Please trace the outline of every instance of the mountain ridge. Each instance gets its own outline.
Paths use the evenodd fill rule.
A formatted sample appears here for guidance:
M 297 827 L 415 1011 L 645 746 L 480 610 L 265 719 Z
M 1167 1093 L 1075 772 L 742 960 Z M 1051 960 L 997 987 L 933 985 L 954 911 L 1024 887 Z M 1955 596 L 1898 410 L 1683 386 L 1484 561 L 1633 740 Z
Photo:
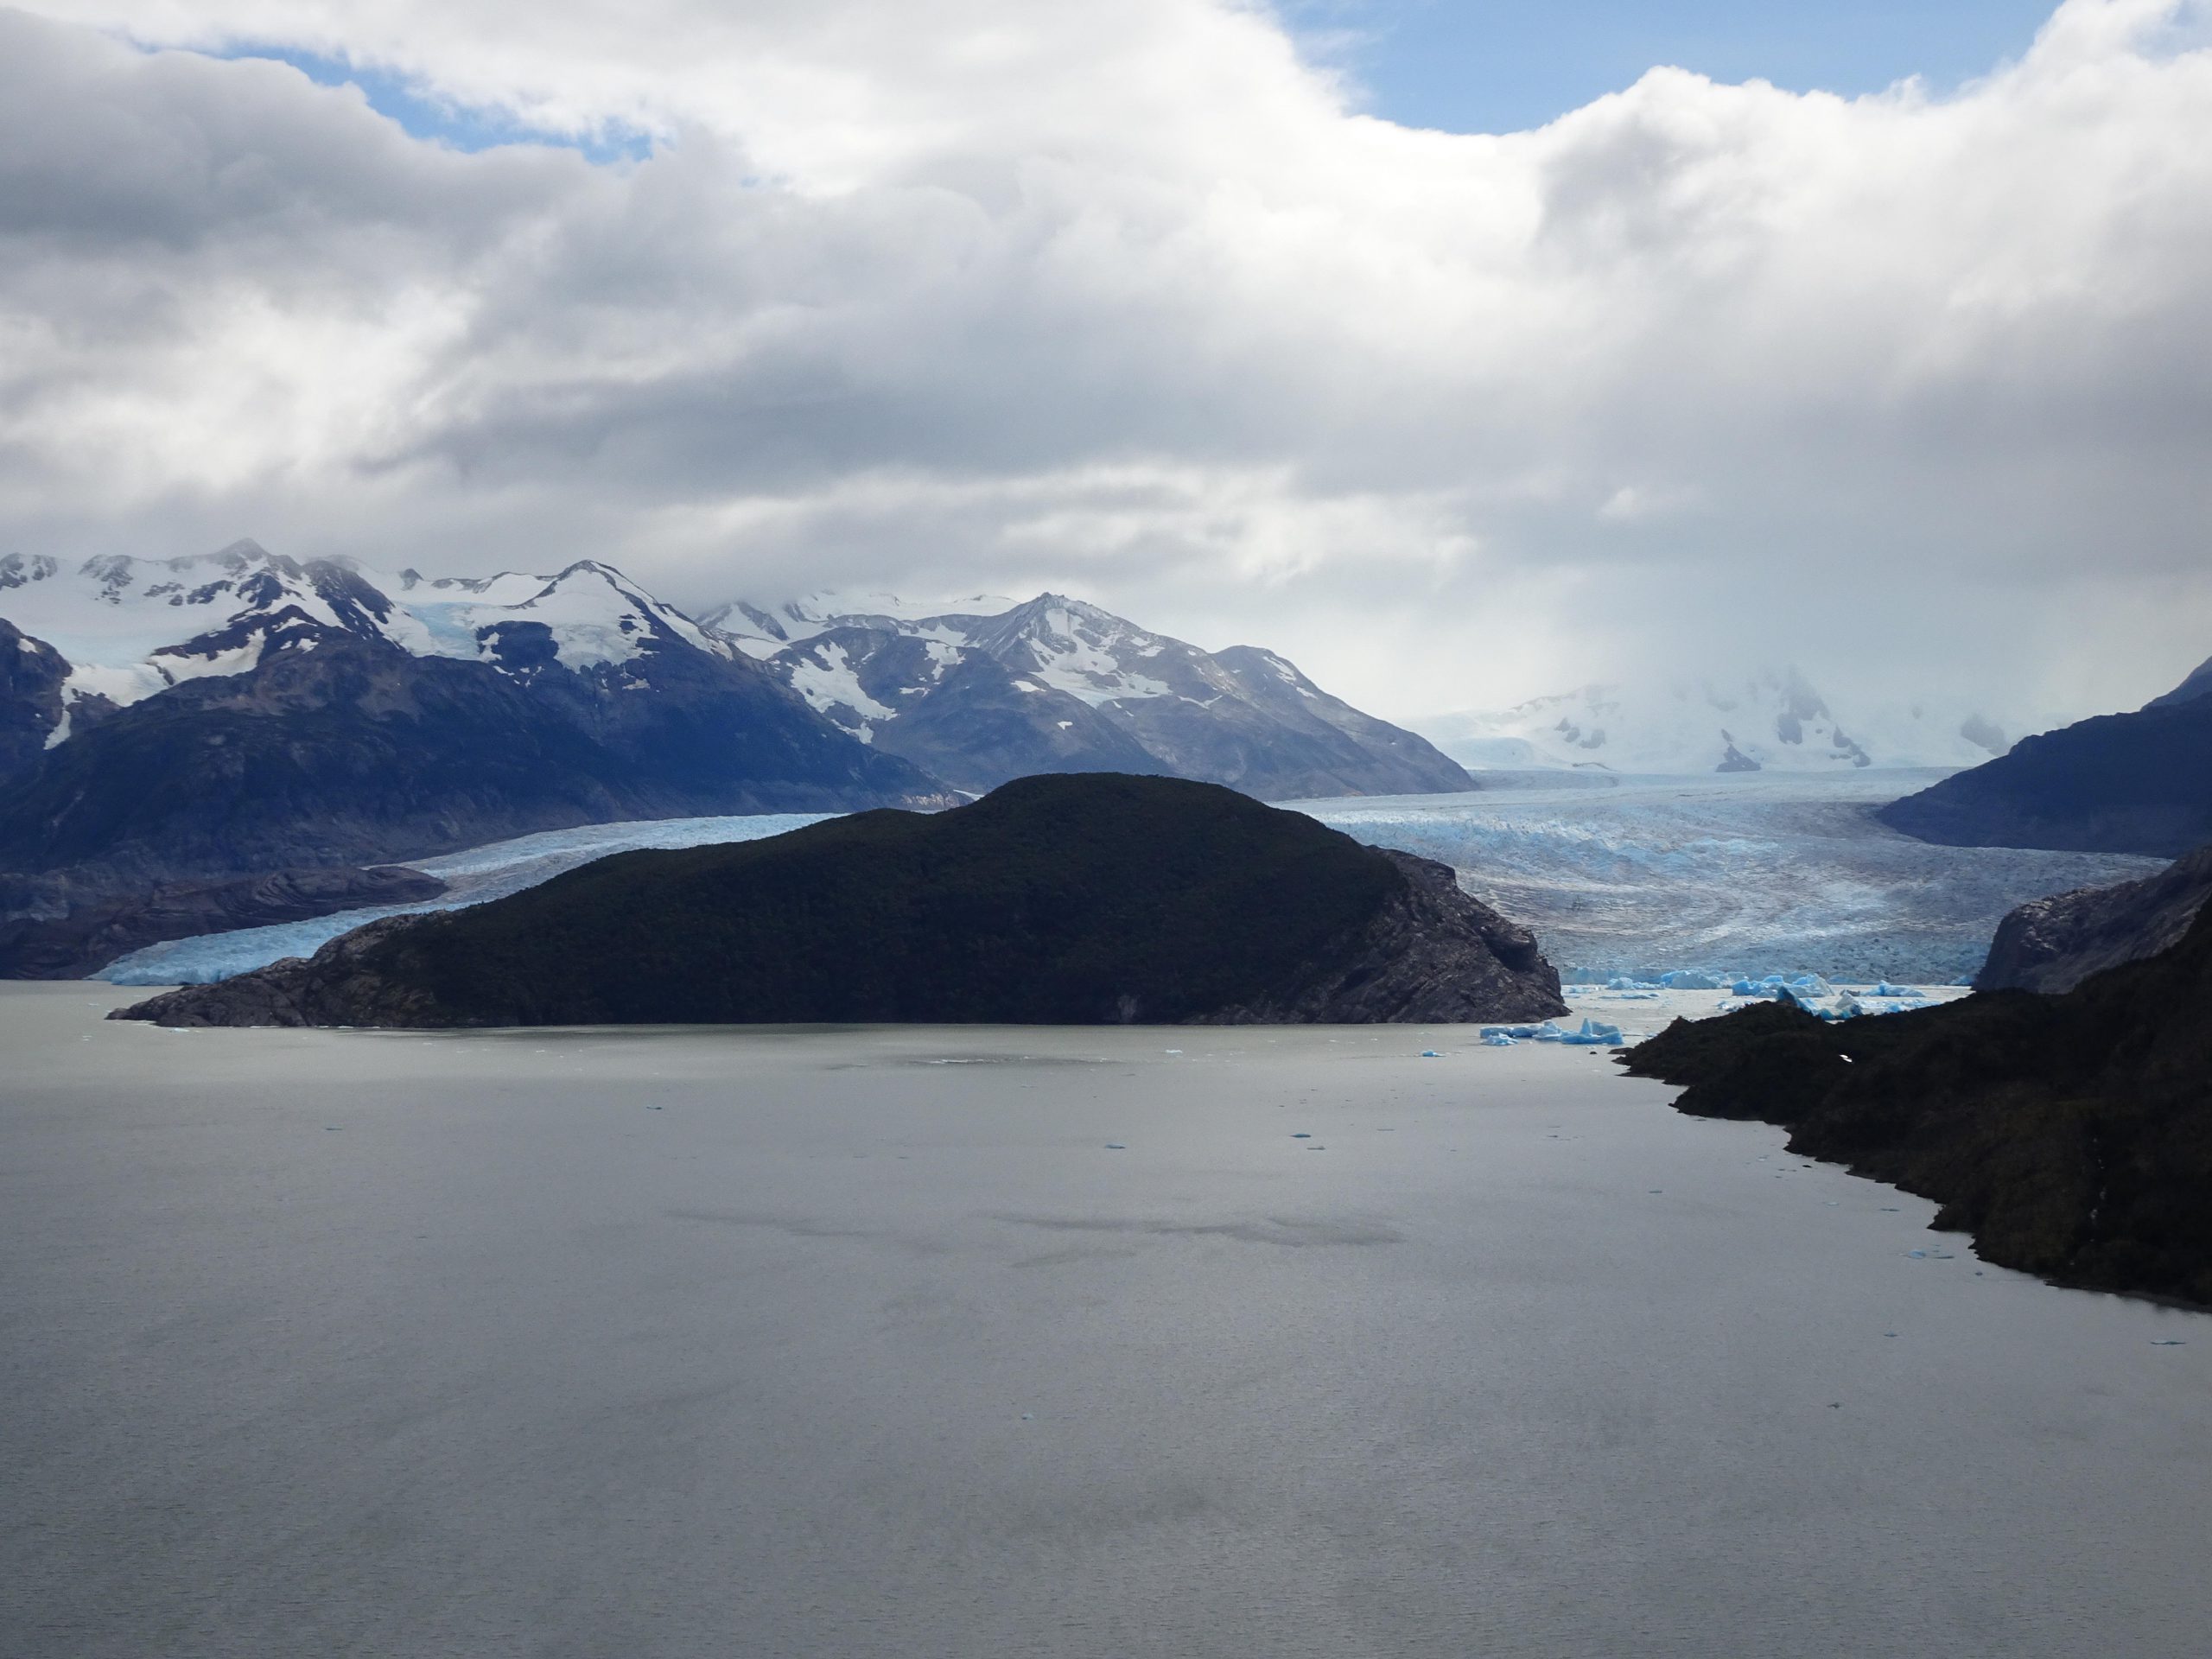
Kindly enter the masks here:
M 1878 809 L 1874 816 L 1891 828 L 1922 840 L 1945 844 L 2141 854 L 2177 859 L 2212 838 L 2212 677 L 2201 667 L 2174 690 L 2136 710 L 2096 716 L 2024 740 L 2006 754 Z
M 1462 767 L 1416 734 L 1367 715 L 1332 696 L 1276 652 L 1243 645 L 1211 652 L 1140 626 L 1091 603 L 1049 591 L 1021 602 L 984 594 L 933 606 L 884 594 L 815 595 L 770 606 L 735 600 L 702 613 L 733 648 L 767 665 L 827 717 L 887 753 L 897 753 L 967 791 L 982 792 L 1027 771 L 1148 769 L 1235 787 L 1265 799 L 1463 791 L 1478 786 Z

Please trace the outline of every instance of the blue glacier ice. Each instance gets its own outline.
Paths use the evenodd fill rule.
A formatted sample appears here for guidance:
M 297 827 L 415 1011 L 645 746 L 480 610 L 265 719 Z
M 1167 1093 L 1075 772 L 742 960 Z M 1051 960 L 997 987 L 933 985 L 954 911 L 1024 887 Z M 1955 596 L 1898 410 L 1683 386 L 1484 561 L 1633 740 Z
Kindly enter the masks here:
M 1474 794 L 1302 802 L 1299 808 L 1357 838 L 1433 858 L 1459 868 L 1470 893 L 1534 930 L 1547 956 L 1576 986 L 1695 974 L 1723 985 L 1812 971 L 1834 984 L 1962 984 L 1974 976 L 2004 914 L 2022 902 L 2073 888 L 2139 878 L 2164 867 L 2160 861 L 2114 855 L 1935 846 L 1909 839 L 1872 819 L 1868 808 L 1926 786 L 1940 772 L 1866 769 L 1844 776 L 1751 773 L 1662 779 L 1515 779 Z
M 759 839 L 822 821 L 823 815 L 780 814 L 620 823 L 544 832 L 414 862 L 411 866 L 446 880 L 449 892 L 426 904 L 365 908 L 302 921 L 201 936 L 148 946 L 119 958 L 93 976 L 120 985 L 155 985 L 213 982 L 284 958 L 310 955 L 322 944 L 365 923 L 396 914 L 460 908 L 509 895 L 608 854 L 645 848 L 671 849 Z
M 1784 982 L 1819 999 L 1840 983 L 1875 985 L 1859 1000 L 1913 1007 L 1911 986 L 1963 984 L 1980 965 L 1999 918 L 2018 904 L 2056 892 L 2139 877 L 2163 868 L 2161 861 L 2107 855 L 1929 846 L 1899 836 L 1872 819 L 1866 808 L 1922 786 L 1937 774 L 1856 770 L 1847 778 L 1762 773 L 1687 779 L 1521 782 L 1471 794 L 1301 802 L 1298 809 L 1368 843 L 1401 848 L 1455 866 L 1470 892 L 1531 929 L 1578 995 L 1606 986 L 1610 1000 L 1655 1001 L 1658 993 L 1727 987 L 1736 999 L 1773 998 Z M 817 821 L 812 816 L 781 815 L 611 824 L 537 835 L 416 863 L 452 886 L 443 900 L 405 909 L 450 908 L 503 896 L 613 851 L 753 839 Z M 153 946 L 113 963 L 100 976 L 129 985 L 206 982 L 311 951 L 349 928 L 396 912 L 377 909 Z

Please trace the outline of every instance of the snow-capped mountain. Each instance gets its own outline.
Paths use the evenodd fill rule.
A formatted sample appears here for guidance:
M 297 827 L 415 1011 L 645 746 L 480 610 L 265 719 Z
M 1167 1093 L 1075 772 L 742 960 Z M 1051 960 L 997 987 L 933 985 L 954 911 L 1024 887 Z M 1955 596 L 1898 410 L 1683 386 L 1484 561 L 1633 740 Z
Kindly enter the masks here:
M 158 561 L 106 556 L 69 569 L 50 557 L 0 557 L 0 613 L 21 632 L 50 646 L 69 666 L 59 689 L 61 711 L 45 737 L 48 747 L 67 741 L 79 708 L 95 716 L 130 705 L 191 679 L 242 674 L 276 651 L 310 651 L 333 633 L 389 643 L 412 656 L 482 662 L 521 677 L 555 664 L 577 671 L 628 663 L 653 647 L 677 644 L 721 658 L 733 655 L 730 645 L 602 564 L 582 561 L 550 577 L 507 572 L 490 578 L 427 580 L 410 569 L 386 575 L 345 560 L 293 561 L 244 540 L 213 554 Z
M 1978 765 L 2010 747 L 2007 734 L 1981 715 L 1919 702 L 1838 712 L 1796 671 L 1769 670 L 1730 681 L 1685 680 L 1655 685 L 1593 685 L 1496 712 L 1440 715 L 1419 724 L 1446 753 L 1472 768 L 1600 767 L 1618 772 L 1656 775 L 1767 770 L 1834 770 L 1863 767 L 1957 767 Z
M 1250 648 L 1210 654 L 1067 599 L 974 600 L 950 610 L 874 595 L 859 602 L 727 608 L 705 623 L 664 603 L 607 565 L 580 562 L 553 574 L 444 579 L 341 560 L 296 561 L 246 543 L 180 560 L 0 558 L 0 914 L 52 902 L 54 880 L 80 891 L 288 868 L 327 868 L 429 855 L 527 832 L 626 819 L 944 803 L 1028 772 L 1113 769 L 1197 777 L 1279 798 L 1465 788 L 1465 772 L 1425 742 L 1329 697 L 1282 659 Z
M 1208 652 L 1082 601 L 1048 593 L 1025 602 L 989 595 L 928 605 L 878 594 L 818 594 L 769 607 L 740 601 L 705 613 L 706 623 L 745 656 L 760 661 L 824 715 L 876 749 L 901 755 L 957 787 L 976 792 L 1028 772 L 1098 770 L 1160 772 L 1231 785 L 1270 799 L 1446 791 L 1472 787 L 1463 769 L 1422 739 L 1332 697 L 1281 656 L 1250 646 Z
M 297 562 L 242 542 L 213 555 L 159 562 L 107 556 L 68 568 L 48 557 L 0 559 L 0 873 L 89 868 L 163 876 L 372 861 L 462 847 L 518 833 L 624 818 L 944 802 L 946 791 L 917 768 L 856 741 L 726 641 L 600 563 L 579 563 L 554 575 L 436 580 L 334 560 Z

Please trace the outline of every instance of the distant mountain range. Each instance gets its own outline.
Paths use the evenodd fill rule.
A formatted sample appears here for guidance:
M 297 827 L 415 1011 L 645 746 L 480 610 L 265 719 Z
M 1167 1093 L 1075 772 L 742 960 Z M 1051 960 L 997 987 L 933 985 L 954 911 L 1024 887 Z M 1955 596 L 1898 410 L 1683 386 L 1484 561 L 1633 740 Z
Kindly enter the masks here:
M 0 562 L 0 917 L 64 911 L 91 888 L 352 865 L 444 851 L 540 830 L 622 819 L 948 804 L 1027 772 L 1104 769 L 1167 773 L 1281 796 L 1465 789 L 1471 780 L 1424 741 L 1331 698 L 1281 658 L 1250 647 L 1213 655 L 1058 596 L 939 618 L 732 607 L 698 620 L 658 601 L 610 566 L 582 561 L 550 575 L 437 578 L 339 560 L 295 561 L 243 541 L 213 555 L 162 561 L 105 556 L 74 565 L 16 554 Z
M 1463 768 L 1425 740 L 1332 697 L 1280 655 L 1247 645 L 1211 653 L 1078 601 L 1048 593 L 1025 602 L 989 596 L 922 606 L 887 594 L 819 594 L 773 605 L 734 602 L 705 613 L 701 620 L 778 677 L 836 725 L 883 753 L 899 755 L 964 792 L 982 792 L 1014 777 L 1045 772 L 1144 771 L 1220 783 L 1268 799 L 1465 791 L 1475 786 Z
M 2024 740 L 2005 755 L 1879 809 L 1876 816 L 1893 828 L 1925 841 L 1953 845 L 1998 846 L 2179 856 L 2212 839 L 2212 664 L 2206 664 L 2174 690 L 2133 712 L 2100 716 Z
M 1493 712 L 1446 715 L 1418 723 L 1448 754 L 1470 767 L 1600 768 L 1621 773 L 1679 774 L 1780 770 L 1828 772 L 1870 767 L 1959 767 L 1979 764 L 2009 749 L 2008 734 L 1981 713 L 1944 708 L 1927 700 L 1852 710 L 1847 720 L 1795 670 L 1767 670 L 1727 680 L 1684 679 L 1667 683 L 1592 685 Z

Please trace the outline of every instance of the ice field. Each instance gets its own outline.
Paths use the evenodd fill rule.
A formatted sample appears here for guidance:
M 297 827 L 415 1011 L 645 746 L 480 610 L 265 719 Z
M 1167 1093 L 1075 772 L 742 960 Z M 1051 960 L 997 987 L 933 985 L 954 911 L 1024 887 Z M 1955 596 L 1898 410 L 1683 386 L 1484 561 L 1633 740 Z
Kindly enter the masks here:
M 2161 868 L 2161 860 L 1924 845 L 1875 823 L 1865 809 L 1923 787 L 1940 772 L 1863 770 L 1834 776 L 1756 774 L 1618 779 L 1586 774 L 1500 774 L 1479 794 L 1325 800 L 1293 804 L 1366 842 L 1400 848 L 1454 865 L 1471 892 L 1536 931 L 1545 952 L 1570 982 L 1698 969 L 1723 981 L 1811 971 L 1839 985 L 1961 982 L 1972 976 L 2003 913 L 2024 900 L 2071 888 L 2132 879 Z M 416 863 L 454 889 L 432 905 L 369 910 L 156 945 L 122 958 L 98 976 L 124 985 L 205 982 L 312 950 L 352 927 L 403 909 L 451 908 L 501 897 L 610 852 L 762 838 L 817 819 L 780 815 L 620 823 L 536 835 Z
M 1569 981 L 1694 969 L 1728 979 L 1810 971 L 1840 984 L 1961 982 L 1979 968 L 1999 918 L 2015 905 L 2056 892 L 2138 878 L 2163 867 L 2164 861 L 2122 856 L 1934 846 L 1907 838 L 1869 817 L 1866 809 L 1916 791 L 1945 774 L 1939 771 L 1863 770 L 1828 776 L 1760 773 L 1594 781 L 1591 774 L 1518 774 L 1479 794 L 1295 803 L 1304 811 L 1362 840 L 1437 859 L 1459 869 L 1468 890 L 1536 931 L 1546 954 Z

